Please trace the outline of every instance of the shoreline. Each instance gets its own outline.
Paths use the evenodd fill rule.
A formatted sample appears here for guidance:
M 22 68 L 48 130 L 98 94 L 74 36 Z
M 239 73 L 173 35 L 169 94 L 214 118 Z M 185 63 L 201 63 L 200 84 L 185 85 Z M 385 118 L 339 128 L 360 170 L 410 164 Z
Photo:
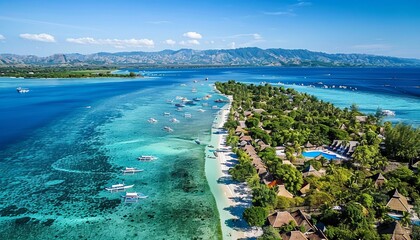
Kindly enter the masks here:
M 210 145 L 214 145 L 214 149 L 206 146 L 205 152 L 206 156 L 205 165 L 205 173 L 210 189 L 214 196 L 219 214 L 222 232 L 222 239 L 232 239 L 255 238 L 258 232 L 249 227 L 247 223 L 242 218 L 243 211 L 252 204 L 252 199 L 251 192 L 246 183 L 237 182 L 233 180 L 228 172 L 229 169 L 237 163 L 236 155 L 231 151 L 230 147 L 226 147 L 225 143 L 227 132 L 221 130 L 228 117 L 233 99 L 232 96 L 222 95 L 229 99 L 229 103 L 222 107 L 218 112 L 213 123 Z M 223 149 L 223 152 L 217 152 L 217 157 L 214 159 L 214 151 L 218 149 Z

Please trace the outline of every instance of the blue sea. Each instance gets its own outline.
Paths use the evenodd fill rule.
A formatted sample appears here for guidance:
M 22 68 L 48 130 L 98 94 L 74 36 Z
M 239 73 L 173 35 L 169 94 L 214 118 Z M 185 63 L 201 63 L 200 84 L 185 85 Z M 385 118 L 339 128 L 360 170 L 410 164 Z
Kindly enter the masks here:
M 403 122 L 417 127 L 420 123 L 420 69 L 385 68 L 214 68 L 210 69 L 184 69 L 180 70 L 156 69 L 152 70 L 134 69 L 143 74 L 145 78 L 35 79 L 0 78 L 0 236 L 4 239 L 74 239 L 78 238 L 101 239 L 218 239 L 222 235 L 216 202 L 206 181 L 204 147 L 209 142 L 212 123 L 217 110 L 211 106 L 224 106 L 212 101 L 222 97 L 214 92 L 212 84 L 216 81 L 235 80 L 255 84 L 269 83 L 280 86 L 292 87 L 299 91 L 307 92 L 343 108 L 356 103 L 363 112 L 374 113 L 378 107 L 394 111 L 397 116 L 384 119 L 394 123 Z M 134 204 L 122 204 L 121 193 L 105 192 L 105 187 L 122 182 L 135 185 L 132 190 L 149 196 Z M 213 96 L 207 101 L 203 100 L 178 112 L 167 100 L 176 100 L 177 96 L 186 98 L 203 97 L 209 94 Z M 122 175 L 120 170 L 126 167 L 136 167 L 145 171 L 132 175 Z M 154 155 L 159 159 L 149 162 L 141 162 L 135 159 L 141 155 Z M 16 87 L 30 88 L 30 92 L 23 94 L 16 93 Z M 165 125 L 175 130 L 170 133 L 162 130 Z M 148 123 L 148 118 L 156 118 L 157 124 Z M 173 123 L 168 120 L 176 117 L 181 122 Z M 198 136 L 203 144 L 197 145 L 194 141 Z M 184 118 L 184 112 L 191 113 L 192 118 Z M 170 112 L 171 116 L 164 116 L 163 112 Z

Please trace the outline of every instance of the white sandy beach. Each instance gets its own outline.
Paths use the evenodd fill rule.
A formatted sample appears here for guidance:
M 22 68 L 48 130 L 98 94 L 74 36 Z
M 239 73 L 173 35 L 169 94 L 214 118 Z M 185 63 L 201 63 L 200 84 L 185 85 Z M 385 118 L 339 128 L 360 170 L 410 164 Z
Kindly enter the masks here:
M 231 103 L 233 100 L 231 96 L 227 96 L 231 102 L 224 106 L 218 113 L 213 124 L 211 140 L 211 144 L 214 148 L 206 147 L 206 176 L 213 194 L 216 200 L 220 218 L 223 236 L 223 239 L 250 239 L 254 238 L 262 233 L 260 229 L 251 229 L 248 225 L 242 218 L 243 211 L 251 205 L 251 192 L 245 183 L 239 183 L 232 180 L 228 170 L 235 165 L 237 161 L 236 156 L 225 144 L 227 132 L 222 131 L 223 126 L 226 121 L 230 111 Z M 217 157 L 215 160 L 213 150 L 223 150 L 217 152 Z

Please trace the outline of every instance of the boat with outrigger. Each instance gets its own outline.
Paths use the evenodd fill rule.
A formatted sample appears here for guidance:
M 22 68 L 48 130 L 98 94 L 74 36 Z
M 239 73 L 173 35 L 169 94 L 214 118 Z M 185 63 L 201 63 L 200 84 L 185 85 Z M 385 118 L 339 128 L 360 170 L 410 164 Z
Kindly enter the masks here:
M 125 174 L 134 174 L 138 172 L 142 172 L 144 171 L 143 169 L 139 169 L 131 167 L 126 167 L 125 169 L 121 170 L 125 176 Z
M 156 123 L 159 121 L 154 118 L 149 118 L 148 121 L 150 123 Z
M 172 132 L 175 131 L 171 128 L 167 126 L 166 126 L 162 129 L 165 130 L 167 132 Z
M 175 123 L 179 123 L 180 121 L 179 120 L 175 118 L 171 118 L 170 121 L 171 122 Z
M 125 203 L 135 203 L 139 201 L 139 199 L 144 199 L 149 197 L 141 193 L 133 192 L 126 192 L 126 194 L 121 196 L 123 198 Z
M 125 191 L 125 190 L 133 187 L 135 185 L 126 185 L 123 183 L 121 184 L 115 184 L 110 186 L 112 187 L 107 187 L 104 189 L 112 193 L 115 192 Z
M 28 93 L 30 90 L 26 88 L 19 87 L 15 89 L 17 90 L 16 91 L 19 93 Z
M 395 116 L 396 115 L 394 111 L 388 110 L 382 110 L 381 113 L 381 115 L 386 116 Z
M 138 156 L 138 160 L 143 161 L 150 161 L 157 160 L 158 158 L 154 156 L 148 155 L 143 155 L 139 157 Z

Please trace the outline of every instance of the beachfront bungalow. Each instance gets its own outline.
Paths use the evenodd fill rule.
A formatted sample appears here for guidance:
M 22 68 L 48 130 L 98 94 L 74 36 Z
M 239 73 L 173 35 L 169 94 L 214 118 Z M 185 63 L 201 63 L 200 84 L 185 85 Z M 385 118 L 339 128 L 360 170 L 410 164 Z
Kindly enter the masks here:
M 370 177 L 374 182 L 374 186 L 377 188 L 381 188 L 387 181 L 387 179 L 380 173 L 378 173 Z
M 393 212 L 398 214 L 402 214 L 404 212 L 410 212 L 411 207 L 410 206 L 407 201 L 406 197 L 400 194 L 396 188 L 392 196 L 388 202 L 386 206 Z
M 298 231 L 292 231 L 281 235 L 282 239 L 283 240 L 308 240 L 308 239 L 302 232 Z
M 297 224 L 295 220 L 289 212 L 285 211 L 279 211 L 281 212 L 276 212 L 268 216 L 268 218 L 267 218 L 270 225 L 275 228 L 279 228 L 290 223 L 290 222 L 294 222 L 297 227 Z
M 278 185 L 277 196 L 281 196 L 287 198 L 292 198 L 295 196 L 286 189 L 284 184 L 280 184 L 282 185 Z
M 388 224 L 384 224 L 378 227 L 378 233 L 380 234 L 384 234 L 391 235 L 391 240 L 411 240 L 410 236 L 407 232 L 401 225 L 398 221 L 394 221 L 394 222 Z

